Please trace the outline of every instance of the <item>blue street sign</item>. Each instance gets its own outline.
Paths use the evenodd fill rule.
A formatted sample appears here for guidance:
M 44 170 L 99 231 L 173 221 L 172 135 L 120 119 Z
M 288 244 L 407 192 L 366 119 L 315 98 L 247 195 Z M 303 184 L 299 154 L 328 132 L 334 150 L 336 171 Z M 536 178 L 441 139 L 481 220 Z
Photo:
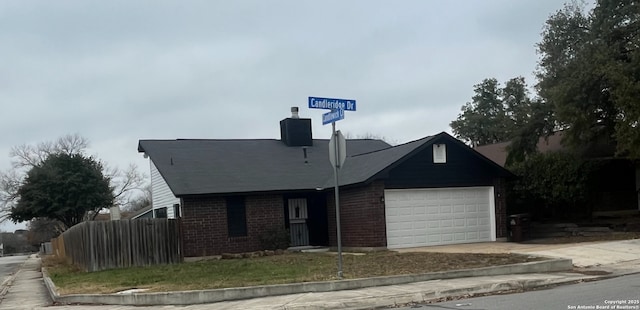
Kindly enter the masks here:
M 344 110 L 342 109 L 336 109 L 338 110 L 333 110 L 330 112 L 323 114 L 322 118 L 323 124 L 324 125 L 338 121 L 344 119 Z
M 308 104 L 309 108 L 320 109 L 338 110 L 351 111 L 356 111 L 356 100 L 346 99 L 323 98 L 321 97 L 308 97 Z

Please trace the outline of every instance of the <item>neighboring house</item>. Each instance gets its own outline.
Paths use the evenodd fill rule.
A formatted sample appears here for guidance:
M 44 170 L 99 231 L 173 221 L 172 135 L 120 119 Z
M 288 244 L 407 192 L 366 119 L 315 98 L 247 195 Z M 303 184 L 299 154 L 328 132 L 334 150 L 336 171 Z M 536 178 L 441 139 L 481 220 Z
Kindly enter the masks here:
M 168 200 L 161 207 L 177 203 L 180 217 L 184 252 L 185 257 L 216 255 L 227 252 L 245 252 L 262 249 L 261 239 L 278 230 L 289 229 L 292 246 L 336 246 L 336 233 L 333 170 L 328 158 L 328 140 L 312 139 L 311 120 L 299 118 L 295 115 L 280 121 L 281 140 L 262 139 L 248 140 L 140 140 L 138 150 L 150 158 L 152 173 L 159 177 L 153 180 L 154 210 L 159 199 L 155 193 L 163 193 Z M 490 241 L 506 237 L 506 210 L 504 192 L 504 179 L 512 176 L 509 172 L 445 132 L 396 146 L 391 146 L 380 140 L 363 139 L 347 140 L 347 159 L 340 173 L 340 208 L 342 244 L 345 248 L 375 249 L 412 247 Z
M 511 142 L 501 142 L 492 144 L 477 146 L 474 149 L 481 154 L 503 167 L 505 166 L 508 153 L 507 148 Z M 555 152 L 563 149 L 562 143 L 563 136 L 563 132 L 558 132 L 546 138 L 544 137 L 539 138 L 537 145 L 537 149 L 540 153 Z
M 153 211 L 152 206 L 148 206 L 135 211 L 130 213 L 125 216 L 123 216 L 123 219 L 130 219 L 149 218 L 153 218 Z
M 624 158 L 619 158 L 611 156 L 612 151 L 605 147 L 599 147 L 595 143 L 590 146 L 585 146 L 582 151 L 588 159 L 597 165 L 597 169 L 593 172 L 590 182 L 590 206 L 584 210 L 589 216 L 609 215 L 631 211 L 636 214 L 640 207 L 640 165 L 631 160 Z M 505 166 L 506 159 L 508 154 L 507 147 L 510 142 L 504 142 L 474 147 L 475 150 L 501 166 Z M 540 153 L 544 153 L 560 151 L 565 149 L 562 143 L 564 134 L 560 131 L 546 138 L 542 137 L 538 140 L 537 149 Z

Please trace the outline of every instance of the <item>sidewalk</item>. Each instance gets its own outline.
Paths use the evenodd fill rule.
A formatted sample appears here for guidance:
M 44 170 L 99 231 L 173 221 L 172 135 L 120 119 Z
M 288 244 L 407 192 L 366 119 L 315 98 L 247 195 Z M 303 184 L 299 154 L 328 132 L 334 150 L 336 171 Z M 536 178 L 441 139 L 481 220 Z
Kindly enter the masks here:
M 0 309 L 37 309 L 52 303 L 47 290 L 44 285 L 41 269 L 41 264 L 40 259 L 35 254 L 30 256 L 12 278 L 9 279 L 7 285 L 8 289 L 5 295 L 0 297 Z
M 585 270 L 592 271 L 606 271 L 612 273 L 605 275 L 587 275 L 605 273 L 593 272 L 578 273 L 572 272 L 537 273 L 458 278 L 454 279 L 425 281 L 407 284 L 382 286 L 330 292 L 293 294 L 186 306 L 119 306 L 109 305 L 95 306 L 79 305 L 57 306 L 49 309 L 61 310 L 100 309 L 132 310 L 147 309 L 226 309 L 230 310 L 241 309 L 368 309 L 412 302 L 421 302 L 446 297 L 466 296 L 475 294 L 494 293 L 502 291 L 516 291 L 552 285 L 558 285 L 593 280 L 601 278 L 640 272 L 640 240 L 628 240 L 612 242 L 565 245 L 561 247 L 551 247 L 527 245 L 527 249 L 520 248 L 521 253 L 536 253 L 543 252 L 547 255 L 567 258 L 566 255 L 573 255 L 579 260 L 587 257 L 592 260 L 606 263 L 601 265 L 597 262 Z M 39 271 L 40 259 L 32 255 L 17 274 L 5 297 L 0 304 L 0 309 L 45 309 L 51 302 Z M 503 246 L 503 251 L 512 251 L 513 244 L 491 243 L 494 249 Z M 467 251 L 471 248 L 477 248 L 478 252 L 483 247 L 476 245 L 458 245 L 459 251 Z

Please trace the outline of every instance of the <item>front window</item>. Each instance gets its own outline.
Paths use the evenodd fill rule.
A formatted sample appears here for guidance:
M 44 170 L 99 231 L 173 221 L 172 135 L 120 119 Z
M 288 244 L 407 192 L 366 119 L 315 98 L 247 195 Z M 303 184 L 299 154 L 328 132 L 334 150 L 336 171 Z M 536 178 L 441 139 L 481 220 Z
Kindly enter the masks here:
M 228 228 L 228 237 L 241 237 L 247 235 L 246 214 L 246 210 L 244 197 L 240 196 L 235 196 L 233 197 L 227 197 L 226 200 L 227 220 Z

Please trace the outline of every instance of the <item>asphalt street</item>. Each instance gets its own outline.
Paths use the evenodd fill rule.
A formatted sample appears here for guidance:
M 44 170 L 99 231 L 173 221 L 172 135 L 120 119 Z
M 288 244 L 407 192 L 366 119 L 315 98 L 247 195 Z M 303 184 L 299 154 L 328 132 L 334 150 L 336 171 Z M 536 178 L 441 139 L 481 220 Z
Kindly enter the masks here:
M 19 268 L 25 261 L 29 257 L 26 255 L 22 255 L 20 256 L 8 256 L 0 257 L 0 283 L 2 283 L 11 275 L 16 272 Z
M 640 273 L 603 280 L 576 284 L 529 292 L 464 299 L 432 304 L 415 305 L 397 309 L 410 310 L 442 310 L 446 309 L 467 310 L 511 310 L 515 309 L 519 310 L 560 309 L 612 309 L 640 309 Z

